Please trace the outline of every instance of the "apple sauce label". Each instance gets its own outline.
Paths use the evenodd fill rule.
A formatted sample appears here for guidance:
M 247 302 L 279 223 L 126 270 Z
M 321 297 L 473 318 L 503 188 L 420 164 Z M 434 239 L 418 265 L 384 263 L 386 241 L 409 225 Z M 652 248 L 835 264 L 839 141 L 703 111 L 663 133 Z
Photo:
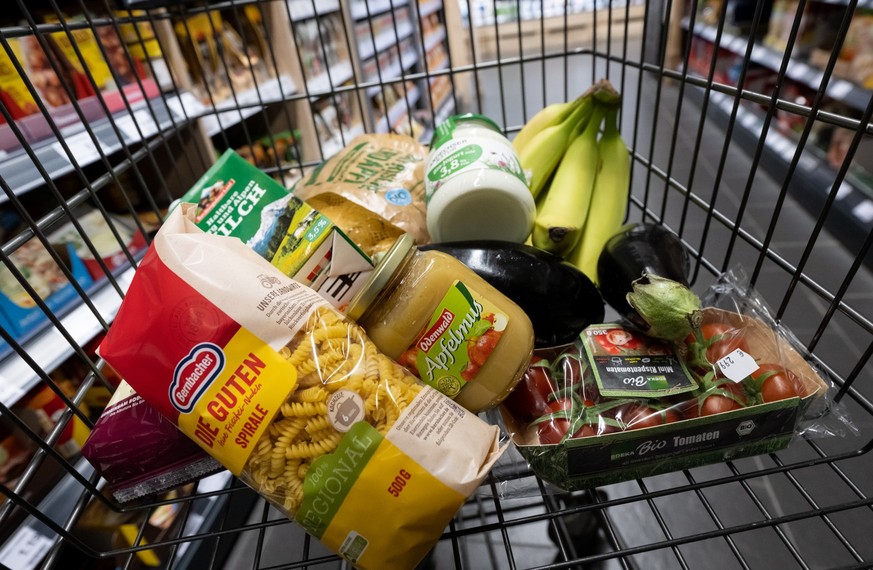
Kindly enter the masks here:
M 507 315 L 500 312 L 483 298 L 460 281 L 455 281 L 442 299 L 422 333 L 409 349 L 402 354 L 398 360 L 426 383 L 450 397 L 455 397 L 466 383 L 474 380 L 480 369 L 491 355 L 500 340 L 509 320 Z

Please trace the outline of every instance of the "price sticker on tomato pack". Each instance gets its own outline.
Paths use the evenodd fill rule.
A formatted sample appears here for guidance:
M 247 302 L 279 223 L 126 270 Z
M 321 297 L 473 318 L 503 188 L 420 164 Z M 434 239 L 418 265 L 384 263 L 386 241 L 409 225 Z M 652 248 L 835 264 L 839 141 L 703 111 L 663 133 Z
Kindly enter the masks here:
M 724 357 L 717 361 L 717 365 L 724 375 L 729 379 L 735 382 L 740 382 L 758 369 L 758 364 L 751 355 L 738 348 Z

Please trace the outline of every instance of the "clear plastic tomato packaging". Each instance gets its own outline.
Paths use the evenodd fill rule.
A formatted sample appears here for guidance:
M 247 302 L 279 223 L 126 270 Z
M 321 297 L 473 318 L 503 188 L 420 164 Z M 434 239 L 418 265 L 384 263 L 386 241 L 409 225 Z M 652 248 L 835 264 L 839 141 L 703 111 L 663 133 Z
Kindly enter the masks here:
M 521 454 L 542 479 L 564 490 L 576 490 L 783 449 L 795 438 L 842 434 L 854 428 L 842 407 L 833 401 L 833 384 L 789 331 L 775 322 L 760 297 L 743 283 L 740 270 L 725 273 L 703 296 L 698 328 L 678 343 L 649 338 L 630 325 L 618 323 L 591 325 L 572 344 L 538 351 L 519 385 L 501 405 L 501 416 Z

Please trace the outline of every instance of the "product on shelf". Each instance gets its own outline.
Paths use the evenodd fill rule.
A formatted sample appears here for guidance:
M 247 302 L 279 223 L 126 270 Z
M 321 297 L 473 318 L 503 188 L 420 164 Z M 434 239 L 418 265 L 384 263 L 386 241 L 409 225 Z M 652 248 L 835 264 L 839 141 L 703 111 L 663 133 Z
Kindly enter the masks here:
M 40 385 L 34 389 L 14 406 L 18 414 L 40 438 L 46 438 L 58 422 L 62 415 L 67 409 L 67 404 L 47 385 Z M 74 415 L 66 425 L 62 433 L 55 443 L 55 449 L 65 457 L 72 457 L 78 453 L 88 436 L 89 430 L 79 417 Z M 75 386 L 69 382 L 61 382 L 58 386 L 69 399 L 75 394 Z M 80 409 L 87 414 L 87 409 L 82 405 Z
M 873 10 L 859 8 L 852 20 L 840 54 L 840 60 L 849 64 L 838 69 L 844 76 L 867 89 L 873 89 Z
M 410 116 L 405 110 L 402 115 L 394 122 L 391 129 L 394 133 L 411 138 L 415 140 L 421 139 L 424 136 L 425 128 L 421 121 L 417 118 L 418 112 Z
M 801 19 L 794 41 L 791 57 L 797 59 L 807 58 L 814 49 L 832 50 L 845 8 L 837 4 L 812 2 L 805 3 Z M 798 0 L 779 0 L 773 4 L 773 8 L 770 14 L 768 29 L 763 42 L 767 45 L 783 53 L 788 43 L 799 6 Z
M 178 430 L 174 424 L 141 398 L 126 382 L 121 382 L 82 447 L 82 454 L 108 483 L 116 500 L 123 502 L 156 494 L 198 479 L 222 469 L 220 464 Z
M 243 91 L 253 88 L 256 81 L 263 81 L 271 76 L 263 58 L 243 42 L 238 33 L 222 19 L 220 12 L 212 11 L 191 16 L 175 24 L 175 29 L 190 73 L 195 82 L 194 90 L 203 102 L 210 105 L 219 103 Z
M 371 99 L 374 112 L 374 122 L 377 130 L 381 132 L 392 131 L 398 131 L 402 122 L 406 121 L 409 113 L 420 98 L 417 89 L 411 80 L 404 83 L 392 83 L 380 87 Z
M 73 79 L 79 98 L 95 94 L 96 91 L 112 91 L 120 89 L 125 85 L 133 84 L 144 75 L 136 60 L 127 59 L 121 40 L 113 25 L 104 25 L 93 28 L 82 28 L 74 29 L 69 32 L 61 31 L 51 33 L 50 37 L 59 59 Z M 73 22 L 84 21 L 85 17 L 80 15 L 69 19 Z M 46 17 L 46 22 L 52 23 L 57 22 L 56 16 Z
M 77 520 L 73 533 L 91 548 L 105 552 L 164 542 L 179 535 L 184 521 L 195 516 L 190 514 L 189 503 L 181 500 L 192 493 L 194 487 L 190 485 L 155 497 L 163 504 L 152 509 L 134 509 L 121 511 L 108 507 L 112 502 L 107 489 L 102 490 L 103 498 L 93 497 Z M 121 554 L 111 563 L 137 570 L 160 567 L 178 555 L 178 551 L 169 546 L 165 546 L 137 550 L 135 555 Z
M 0 420 L 0 483 L 12 487 L 27 465 L 32 455 L 33 449 L 33 443 L 11 424 Z
M 360 119 L 356 118 L 358 114 L 356 96 L 354 91 L 347 91 L 314 102 L 311 107 L 322 154 L 326 158 L 330 158 L 353 138 L 353 133 L 361 129 Z
M 485 411 L 499 404 L 517 383 L 530 360 L 534 339 L 533 329 L 529 318 L 517 305 L 454 257 L 438 251 L 418 251 L 411 236 L 404 234 L 387 253 L 349 307 L 348 314 L 362 325 L 379 350 L 403 365 L 418 378 L 474 413 Z
M 371 261 L 325 216 L 302 201 L 263 172 L 232 151 L 227 151 L 181 199 L 197 205 L 196 223 L 203 231 L 238 238 L 285 274 L 317 291 L 335 306 L 342 309 L 360 288 L 372 266 Z
M 395 46 L 409 36 L 412 29 L 408 6 L 404 6 L 357 23 L 355 27 L 356 37 L 360 55 L 365 59 L 378 55 L 391 46 Z
M 342 151 L 323 163 L 311 174 L 303 179 L 294 187 L 293 192 L 304 201 L 322 192 L 331 192 L 339 194 L 378 214 L 406 232 L 412 234 L 418 244 L 425 244 L 431 242 L 427 232 L 424 187 L 424 168 L 428 149 L 408 136 L 389 134 L 363 134 L 350 141 Z
M 62 271 L 41 242 L 33 238 L 9 255 L 11 261 L 37 295 L 45 302 L 49 310 L 56 314 L 80 299 L 78 294 Z M 47 323 L 48 319 L 27 290 L 22 285 L 5 264 L 0 267 L 0 323 L 16 340 L 20 341 Z M 71 244 L 57 246 L 60 258 L 68 267 L 72 276 L 81 287 L 85 288 L 93 282 L 82 261 L 76 254 Z M 6 347 L 6 343 L 0 340 L 0 350 Z
M 194 206 L 184 205 L 171 213 L 138 271 L 99 353 L 147 400 L 237 476 L 326 545 L 359 568 L 414 567 L 439 539 L 448 523 L 503 453 L 498 431 L 431 388 L 424 386 L 376 349 L 361 328 L 338 313 L 313 291 L 287 277 L 236 239 L 202 233 L 193 223 Z M 392 507 L 383 517 L 372 517 L 372 506 L 379 498 Z
M 438 33 L 442 28 L 438 10 L 421 19 L 421 30 L 424 37 L 424 42 L 427 43 L 429 34 Z
M 438 113 L 452 96 L 451 92 L 452 88 L 451 81 L 448 75 L 441 75 L 431 79 L 430 84 L 431 96 L 432 98 L 434 111 Z
M 119 24 L 119 33 L 131 57 L 135 60 L 146 75 L 152 77 L 164 91 L 174 88 L 173 80 L 168 66 L 162 52 L 161 46 L 155 34 L 151 21 L 145 18 L 148 12 L 141 10 L 135 10 L 125 11 L 113 11 L 114 16 L 118 18 L 137 18 L 136 22 Z
M 236 27 L 244 45 L 249 46 L 250 56 L 255 58 L 252 63 L 258 67 L 265 66 L 270 70 L 275 69 L 275 63 L 272 58 L 271 50 L 267 40 L 268 35 L 265 28 L 265 23 L 260 5 L 244 5 L 242 11 L 242 15 L 230 19 L 230 23 Z
M 446 67 L 448 62 L 448 55 L 443 44 L 437 44 L 428 51 L 425 56 L 427 63 L 428 70 L 432 72 L 440 70 Z
M 334 66 L 340 63 L 349 61 L 342 23 L 334 13 L 316 18 L 294 22 L 294 35 L 303 67 L 304 76 L 309 80 L 326 74 Z M 331 74 L 332 81 L 338 81 L 334 74 Z M 329 84 L 325 81 L 324 89 L 328 88 Z
M 11 38 L 7 40 L 13 55 L 23 69 L 42 102 L 50 109 L 62 106 L 69 103 L 69 99 L 62 85 L 62 80 L 55 72 L 49 62 L 48 56 L 34 36 L 25 36 L 21 38 Z M 28 89 L 20 74 L 15 70 L 7 50 L 0 50 L 0 97 L 15 120 L 39 112 L 34 97 Z
M 298 144 L 299 132 L 284 132 L 263 137 L 250 145 L 244 145 L 234 150 L 249 163 L 260 168 L 267 168 L 274 167 L 278 164 L 286 166 L 297 165 L 300 161 Z
M 92 278 L 96 280 L 107 275 L 95 258 L 95 254 L 86 243 L 83 234 L 85 235 L 105 266 L 110 271 L 129 263 L 127 256 L 122 249 L 126 249 L 132 255 L 144 249 L 147 245 L 144 237 L 137 227 L 133 227 L 118 217 L 112 217 L 112 229 L 103 213 L 95 209 L 77 216 L 77 221 L 82 230 L 78 231 L 71 221 L 49 234 L 49 239 L 56 243 L 68 243 L 74 246 L 77 255 L 83 262 Z

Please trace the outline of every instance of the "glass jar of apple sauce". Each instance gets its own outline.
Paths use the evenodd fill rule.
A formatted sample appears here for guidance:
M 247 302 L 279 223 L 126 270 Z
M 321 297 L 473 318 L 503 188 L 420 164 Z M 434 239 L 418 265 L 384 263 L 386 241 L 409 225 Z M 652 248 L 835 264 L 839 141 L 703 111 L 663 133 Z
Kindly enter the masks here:
M 395 243 L 372 273 L 366 284 L 350 303 L 346 315 L 360 323 L 379 350 L 406 367 L 423 381 L 439 390 L 472 412 L 478 413 L 498 405 L 516 385 L 527 368 L 533 352 L 534 334 L 530 319 L 517 305 L 458 260 L 442 252 L 417 250 L 410 235 L 404 234 Z

